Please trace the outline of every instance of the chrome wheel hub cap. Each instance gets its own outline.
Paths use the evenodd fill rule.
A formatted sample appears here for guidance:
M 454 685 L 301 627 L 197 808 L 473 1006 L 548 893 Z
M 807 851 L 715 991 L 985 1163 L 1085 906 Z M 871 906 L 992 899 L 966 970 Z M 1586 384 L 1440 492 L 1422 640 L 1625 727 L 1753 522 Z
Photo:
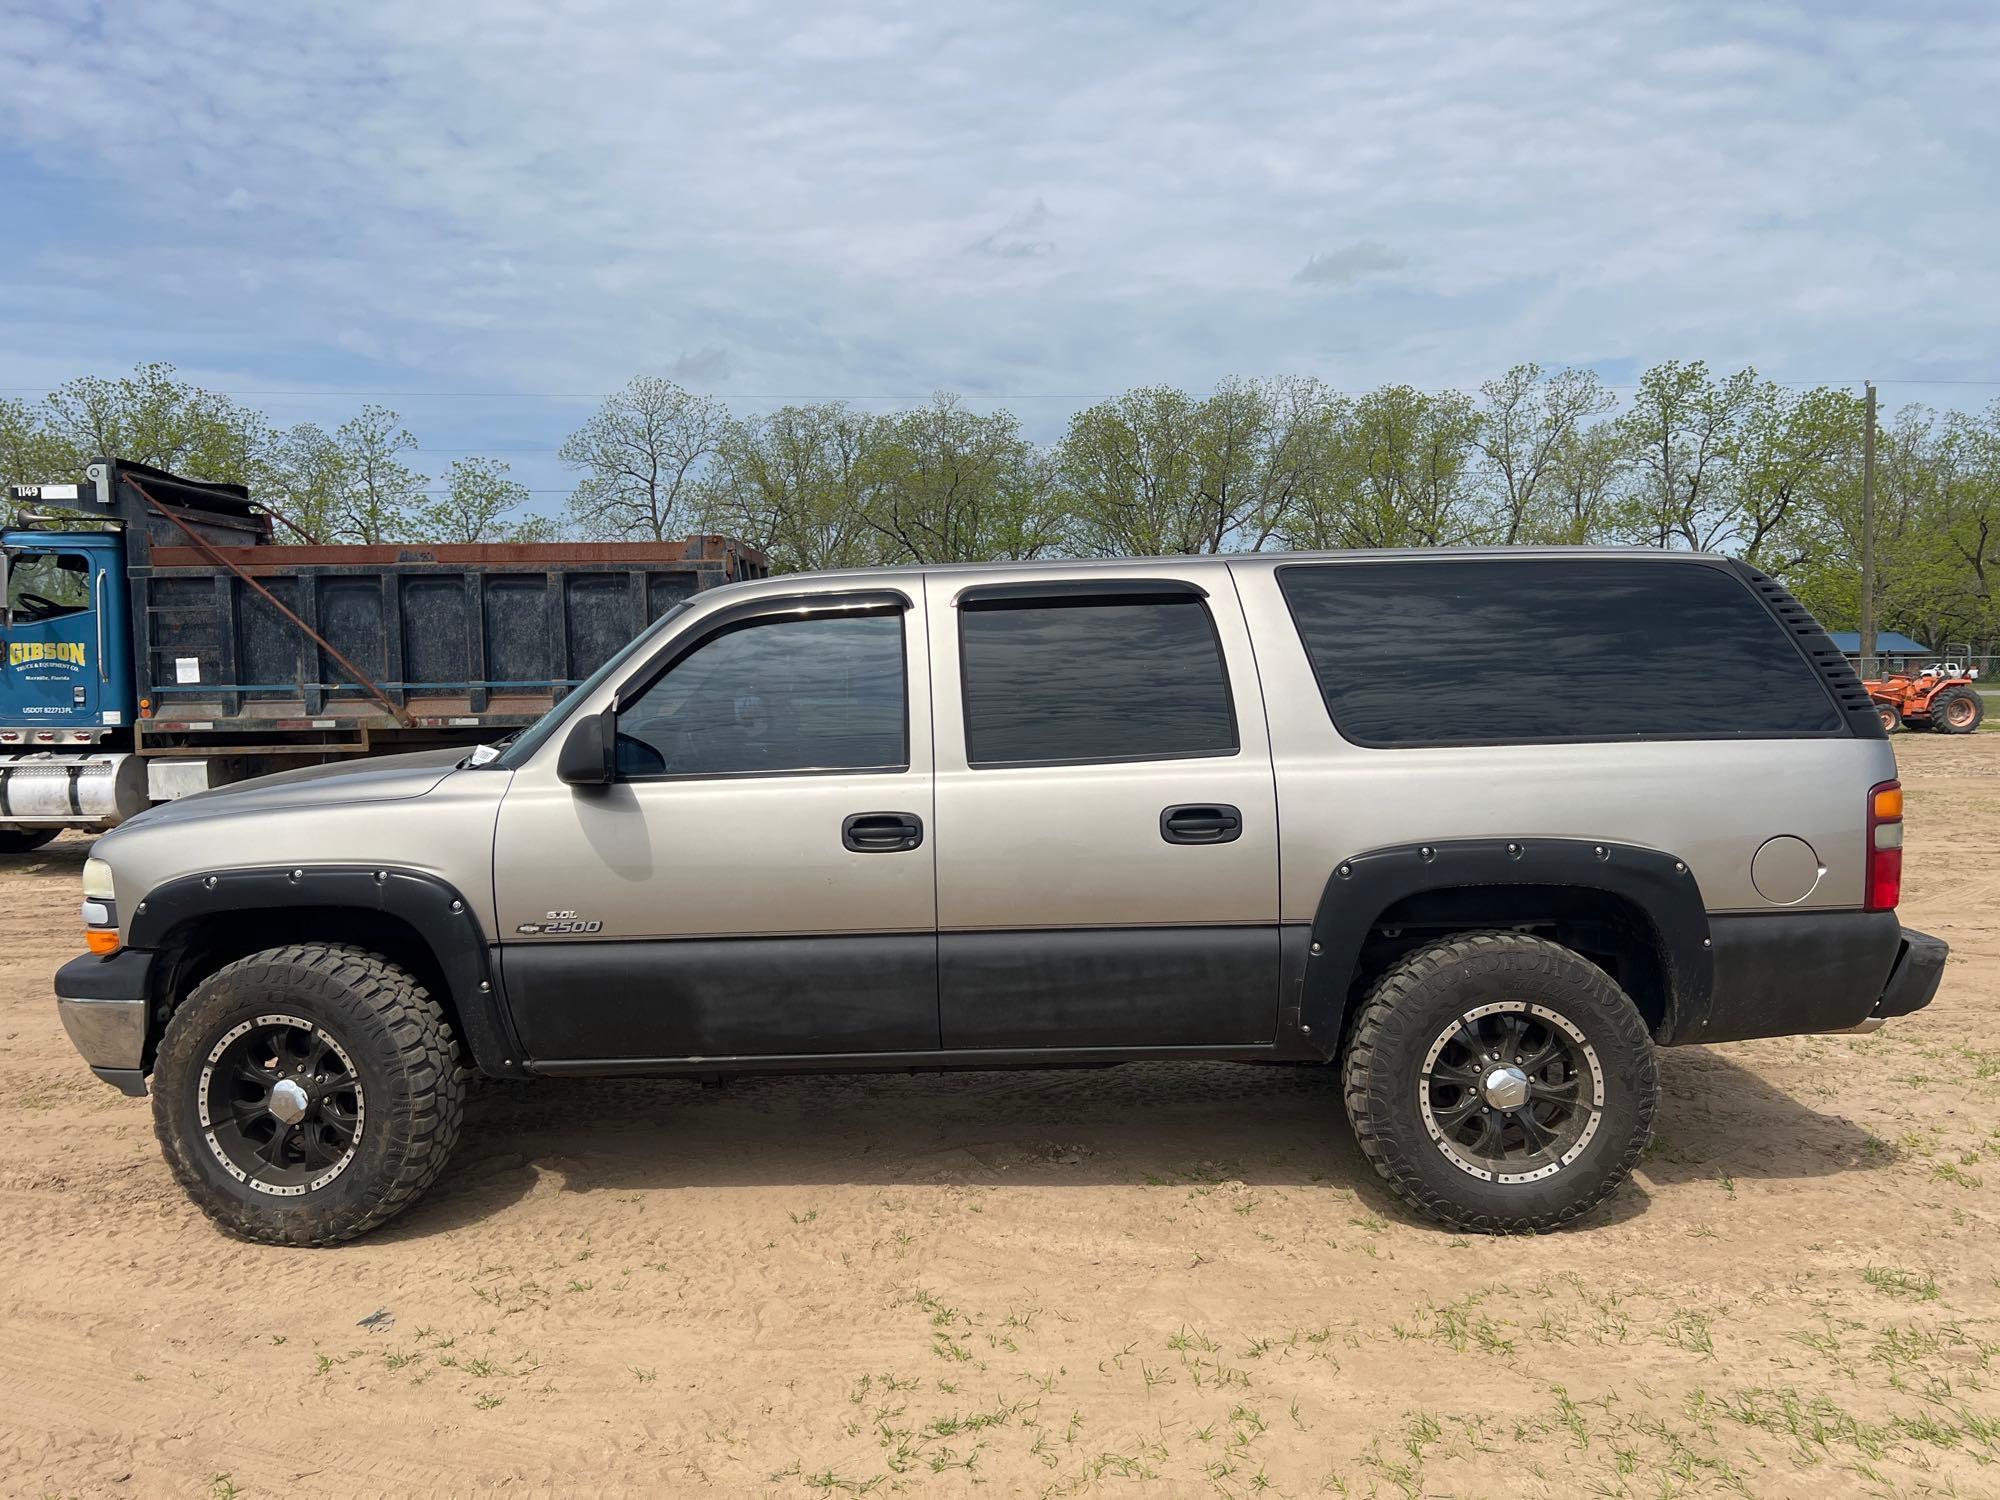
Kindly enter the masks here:
M 268 1107 L 273 1116 L 285 1124 L 294 1124 L 303 1118 L 309 1105 L 309 1097 L 305 1089 L 295 1080 L 285 1079 L 276 1084 L 272 1091 Z
M 1494 1108 L 1506 1110 L 1517 1109 L 1528 1100 L 1529 1083 L 1526 1073 L 1516 1065 L 1491 1069 L 1482 1080 L 1482 1090 L 1486 1104 Z

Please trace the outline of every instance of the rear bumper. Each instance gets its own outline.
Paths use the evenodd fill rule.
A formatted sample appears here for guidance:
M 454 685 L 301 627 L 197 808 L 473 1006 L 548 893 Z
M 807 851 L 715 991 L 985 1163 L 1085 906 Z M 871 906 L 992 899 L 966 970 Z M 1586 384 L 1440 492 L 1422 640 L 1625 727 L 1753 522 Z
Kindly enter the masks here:
M 109 956 L 83 955 L 64 965 L 54 978 L 58 1014 L 74 1046 L 98 1077 L 129 1095 L 144 1096 L 149 1036 L 149 978 L 153 954 L 144 951 L 124 950 Z
M 1948 945 L 1941 939 L 1905 927 L 1901 930 L 1902 946 L 1881 997 L 1869 1017 L 1879 1021 L 1909 1014 L 1928 1005 L 1934 997 L 1939 986 L 1948 954 Z
M 1871 1030 L 1888 1018 L 1908 1014 L 1928 1004 L 1937 992 L 1948 950 L 1943 941 L 1901 926 L 1894 913 L 1819 912 L 1712 917 L 1713 984 L 1706 1001 L 1675 1017 L 1665 1044 L 1705 1043 L 1797 1034 Z

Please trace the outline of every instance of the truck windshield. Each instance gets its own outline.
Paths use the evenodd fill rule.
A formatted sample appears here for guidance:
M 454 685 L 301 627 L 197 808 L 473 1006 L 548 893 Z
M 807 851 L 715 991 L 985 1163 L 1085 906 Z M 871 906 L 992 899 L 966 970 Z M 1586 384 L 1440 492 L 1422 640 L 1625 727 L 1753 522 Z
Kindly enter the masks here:
M 27 552 L 10 549 L 7 556 L 7 606 L 17 623 L 31 623 L 81 611 L 88 607 L 89 559 L 81 553 Z
M 608 678 L 618 671 L 644 646 L 654 640 L 669 623 L 688 608 L 687 601 L 672 605 L 650 628 L 642 631 L 608 659 L 545 714 L 514 737 L 498 757 L 485 763 L 512 770 L 523 764 L 559 729 L 580 703 Z

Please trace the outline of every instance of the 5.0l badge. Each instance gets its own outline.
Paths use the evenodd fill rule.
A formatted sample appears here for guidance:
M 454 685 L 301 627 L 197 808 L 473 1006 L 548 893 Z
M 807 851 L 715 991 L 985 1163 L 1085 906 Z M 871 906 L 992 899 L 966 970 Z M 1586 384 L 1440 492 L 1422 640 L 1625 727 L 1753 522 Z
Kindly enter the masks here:
M 604 925 L 601 920 L 581 919 L 574 910 L 547 911 L 544 921 L 517 924 L 517 935 L 591 935 L 599 933 Z

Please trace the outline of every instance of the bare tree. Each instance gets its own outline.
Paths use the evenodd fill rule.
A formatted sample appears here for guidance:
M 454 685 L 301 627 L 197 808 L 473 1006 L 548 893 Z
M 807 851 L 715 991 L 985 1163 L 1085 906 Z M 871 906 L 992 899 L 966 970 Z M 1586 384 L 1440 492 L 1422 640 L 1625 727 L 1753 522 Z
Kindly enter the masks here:
M 577 531 L 587 537 L 661 540 L 707 529 L 706 496 L 701 483 L 707 464 L 717 452 L 729 419 L 726 407 L 712 398 L 691 393 L 670 380 L 641 376 L 612 397 L 558 449 L 561 461 L 584 475 L 568 505 Z
M 343 487 L 333 515 L 328 539 L 373 544 L 406 540 L 413 537 L 427 479 L 402 462 L 402 454 L 416 451 L 416 441 L 395 412 L 371 404 L 339 428 L 332 439 L 339 450 Z
M 1743 421 L 1755 397 L 1755 372 L 1747 369 L 1720 382 L 1711 379 L 1704 363 L 1670 361 L 1645 371 L 1633 407 L 1618 420 L 1635 453 L 1639 484 L 1625 506 L 1625 528 L 1634 539 L 1653 546 L 1710 550 L 1728 539 L 1735 525 L 1733 482 Z
M 1475 441 L 1486 459 L 1497 490 L 1498 518 L 1496 538 L 1510 546 L 1529 537 L 1537 527 L 1545 482 L 1563 450 L 1586 420 L 1610 409 L 1616 399 L 1593 372 L 1568 368 L 1544 378 L 1541 366 L 1531 363 L 1512 367 L 1502 378 L 1481 384 L 1483 403 Z

